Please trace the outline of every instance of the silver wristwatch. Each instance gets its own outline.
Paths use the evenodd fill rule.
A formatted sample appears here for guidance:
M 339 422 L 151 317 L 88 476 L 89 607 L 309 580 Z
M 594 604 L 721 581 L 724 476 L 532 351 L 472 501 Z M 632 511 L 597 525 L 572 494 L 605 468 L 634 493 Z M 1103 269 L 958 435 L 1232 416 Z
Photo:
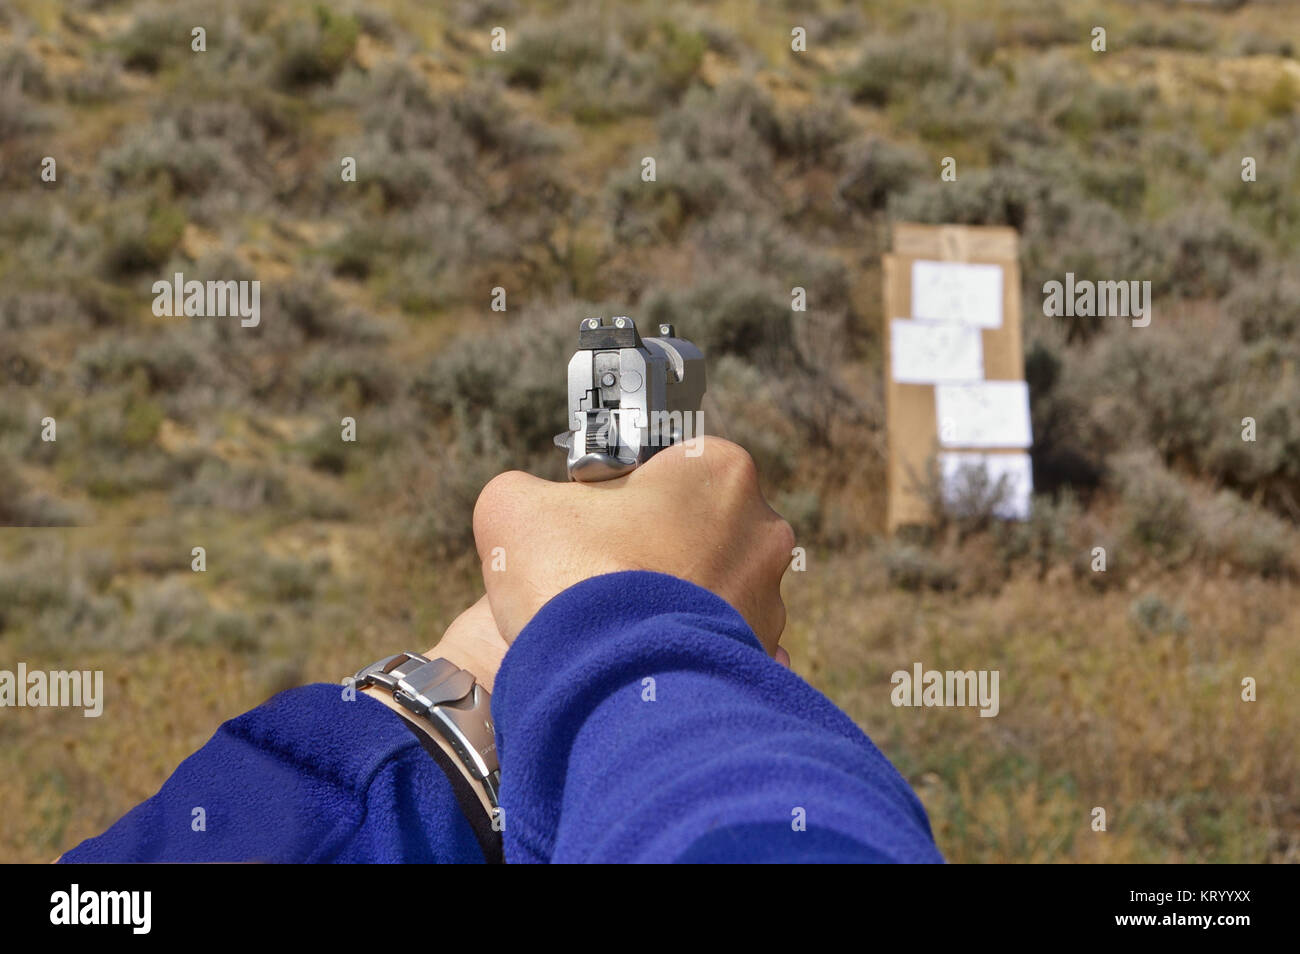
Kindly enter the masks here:
M 377 661 L 358 671 L 354 677 L 356 687 L 379 686 L 392 692 L 395 700 L 419 719 L 421 726 L 426 722 L 450 744 L 471 777 L 484 788 L 494 818 L 500 813 L 499 796 L 500 773 L 488 691 L 478 684 L 472 674 L 441 658 L 431 660 L 418 653 L 402 652 Z

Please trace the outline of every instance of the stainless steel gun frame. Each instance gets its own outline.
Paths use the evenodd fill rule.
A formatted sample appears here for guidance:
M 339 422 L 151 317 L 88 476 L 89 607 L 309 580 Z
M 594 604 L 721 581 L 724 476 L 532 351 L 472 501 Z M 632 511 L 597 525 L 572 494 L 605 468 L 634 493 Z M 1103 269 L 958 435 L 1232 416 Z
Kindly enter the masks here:
M 659 336 L 642 338 L 630 317 L 615 317 L 611 319 L 587 318 L 580 323 L 578 348 L 568 364 L 568 419 L 570 429 L 556 436 L 555 444 L 566 449 L 569 478 L 587 483 L 625 476 L 664 447 L 700 436 L 701 404 L 706 386 L 704 354 L 692 343 L 677 337 L 671 324 L 658 325 Z

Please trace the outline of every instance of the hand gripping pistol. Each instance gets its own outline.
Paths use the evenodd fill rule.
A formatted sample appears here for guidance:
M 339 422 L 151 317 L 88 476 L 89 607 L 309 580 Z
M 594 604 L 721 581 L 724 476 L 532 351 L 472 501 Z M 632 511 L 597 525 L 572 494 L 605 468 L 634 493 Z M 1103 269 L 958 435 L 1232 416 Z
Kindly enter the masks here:
M 677 337 L 671 323 L 658 325 L 659 336 L 642 338 L 630 317 L 615 317 L 611 319 L 587 318 L 580 323 L 578 348 L 568 364 L 568 419 L 570 429 L 556 436 L 555 443 L 566 450 L 568 474 L 573 481 L 596 482 L 624 476 L 665 447 L 701 436 L 702 401 L 706 386 L 704 355 L 693 343 Z

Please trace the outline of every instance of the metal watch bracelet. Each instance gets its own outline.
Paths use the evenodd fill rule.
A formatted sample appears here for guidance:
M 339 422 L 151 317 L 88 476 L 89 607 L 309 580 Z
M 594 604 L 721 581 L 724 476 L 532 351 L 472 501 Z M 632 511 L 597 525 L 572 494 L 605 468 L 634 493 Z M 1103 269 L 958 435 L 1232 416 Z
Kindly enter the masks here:
M 500 774 L 488 691 L 478 684 L 472 674 L 441 658 L 431 660 L 419 653 L 402 652 L 377 661 L 359 670 L 353 678 L 357 687 L 377 686 L 389 690 L 400 705 L 432 726 L 436 733 L 449 743 L 471 777 L 483 787 L 494 816 L 500 812 L 498 793 Z

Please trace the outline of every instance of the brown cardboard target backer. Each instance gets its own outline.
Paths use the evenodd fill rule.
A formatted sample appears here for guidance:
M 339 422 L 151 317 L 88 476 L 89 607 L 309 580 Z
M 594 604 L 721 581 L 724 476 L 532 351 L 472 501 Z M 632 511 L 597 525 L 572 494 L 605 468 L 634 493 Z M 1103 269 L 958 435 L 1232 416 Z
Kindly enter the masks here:
M 919 486 L 939 449 L 935 385 L 896 382 L 893 377 L 893 349 L 891 320 L 908 319 L 913 316 L 912 287 L 912 263 L 925 260 L 998 265 L 1002 270 L 1002 322 L 997 328 L 981 328 L 984 380 L 1023 381 L 1024 370 L 1017 232 L 1009 227 L 990 227 L 896 223 L 892 230 L 892 253 L 883 256 L 884 339 L 885 349 L 884 362 L 888 451 L 888 489 L 887 528 L 892 533 L 905 524 L 927 524 L 933 517 Z M 977 449 L 981 453 L 1027 453 L 1024 448 L 985 448 Z M 960 446 L 943 449 L 961 452 Z

